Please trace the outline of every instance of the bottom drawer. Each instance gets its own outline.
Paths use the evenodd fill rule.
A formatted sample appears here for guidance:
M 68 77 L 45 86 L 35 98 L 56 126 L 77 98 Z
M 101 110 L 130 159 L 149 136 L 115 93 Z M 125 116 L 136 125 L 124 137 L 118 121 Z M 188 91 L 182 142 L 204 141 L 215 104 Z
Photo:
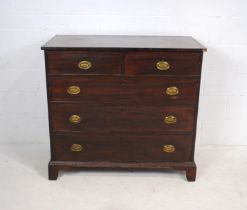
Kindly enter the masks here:
M 151 136 L 138 134 L 124 135 L 112 134 L 110 137 L 109 135 L 93 136 L 93 134 L 84 135 L 72 134 L 57 134 L 52 137 L 52 160 L 57 161 L 98 161 L 121 162 L 183 162 L 192 161 L 194 142 L 192 135 L 153 135 Z

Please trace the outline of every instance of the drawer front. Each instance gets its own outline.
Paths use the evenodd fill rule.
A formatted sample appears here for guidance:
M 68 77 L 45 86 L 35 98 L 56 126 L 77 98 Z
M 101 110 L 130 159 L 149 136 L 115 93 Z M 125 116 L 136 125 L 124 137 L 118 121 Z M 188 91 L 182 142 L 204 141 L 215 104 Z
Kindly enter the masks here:
M 125 69 L 126 75 L 166 75 L 189 76 L 196 76 L 200 75 L 202 59 L 202 52 L 158 52 L 160 53 L 152 52 L 137 52 L 135 53 L 128 53 L 125 58 Z
M 96 136 L 92 134 L 87 135 L 59 134 L 53 136 L 52 141 L 52 147 L 53 159 L 59 161 L 99 161 L 122 162 L 160 162 L 164 161 L 171 162 L 182 162 L 191 161 L 193 150 L 193 141 L 192 136 L 188 135 L 134 135 L 122 135 L 114 134 L 110 136 L 106 135 Z
M 121 98 L 122 89 L 121 82 L 121 78 L 118 76 L 94 76 L 96 77 L 88 76 L 68 76 L 64 77 L 48 77 L 48 90 L 51 101 L 79 101 L 83 103 L 85 102 L 100 103 L 99 106 L 103 103 L 117 103 Z
M 139 106 L 144 106 L 148 105 L 153 106 L 159 106 L 163 105 L 165 106 L 169 104 L 175 105 L 179 104 L 186 105 L 194 105 L 198 103 L 199 88 L 200 80 L 196 78 L 197 79 L 189 79 L 170 77 L 171 78 L 165 77 L 155 77 L 157 76 L 141 77 L 135 76 L 133 77 L 127 77 L 123 82 L 123 88 L 124 94 L 123 99 L 124 99 L 123 103 L 136 105 Z
M 122 57 L 121 53 L 98 52 L 71 51 L 47 51 L 47 64 L 48 74 L 54 75 L 67 74 L 89 74 L 87 75 L 94 74 L 111 74 L 118 75 L 121 73 Z
M 103 132 L 189 132 L 193 131 L 194 127 L 195 110 L 193 107 L 175 106 L 159 106 L 154 107 L 150 106 L 129 106 L 125 105 L 119 106 L 101 106 L 97 104 L 65 103 L 51 103 L 50 110 L 52 115 L 51 126 L 54 131 L 67 131 L 94 132 L 98 131 Z
M 147 78 L 139 77 L 131 77 L 123 78 L 112 76 L 99 76 L 95 78 L 88 76 L 69 76 L 65 77 L 48 77 L 50 101 L 75 101 L 101 103 L 111 103 L 115 104 L 118 103 L 138 105 L 152 105 L 157 104 L 164 105 L 168 103 L 185 104 L 196 104 L 199 91 L 199 79 L 188 79 L 166 78 L 159 78 L 151 77 Z

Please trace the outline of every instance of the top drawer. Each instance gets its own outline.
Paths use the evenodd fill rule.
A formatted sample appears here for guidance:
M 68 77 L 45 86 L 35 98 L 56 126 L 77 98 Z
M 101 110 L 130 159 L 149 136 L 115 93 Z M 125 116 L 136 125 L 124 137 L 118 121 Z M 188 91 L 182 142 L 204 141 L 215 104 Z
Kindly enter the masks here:
M 188 76 L 196 76 L 200 75 L 202 58 L 202 52 L 140 52 L 132 53 L 133 52 L 126 54 L 125 61 L 125 69 L 126 75 L 167 75 Z
M 120 75 L 121 71 L 122 57 L 121 53 L 96 52 L 76 51 L 47 51 L 47 64 L 48 74 L 52 75 L 67 74 L 86 74 L 88 75 L 93 74 L 97 74 L 104 75 L 102 74 Z

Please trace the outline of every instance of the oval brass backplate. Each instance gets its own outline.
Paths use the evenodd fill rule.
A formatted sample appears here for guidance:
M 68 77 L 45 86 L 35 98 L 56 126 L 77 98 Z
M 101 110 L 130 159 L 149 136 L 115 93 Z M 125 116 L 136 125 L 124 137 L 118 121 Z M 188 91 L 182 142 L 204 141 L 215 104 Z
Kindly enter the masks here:
M 80 87 L 76 86 L 70 86 L 69 88 L 68 86 L 67 93 L 71 95 L 76 95 L 80 93 Z
M 84 60 L 82 62 L 81 60 L 78 64 L 78 67 L 83 70 L 87 70 L 91 68 L 92 67 L 92 63 L 90 61 Z
M 79 124 L 81 121 L 81 117 L 78 115 L 71 115 L 69 118 L 69 122 L 73 124 Z
M 163 152 L 170 153 L 175 151 L 175 146 L 171 145 L 164 145 L 163 148 Z
M 70 148 L 70 150 L 74 152 L 78 152 L 82 151 L 83 147 L 79 144 L 72 144 Z
M 173 86 L 172 87 L 168 87 L 166 90 L 166 94 L 168 95 L 175 96 L 173 95 L 178 95 L 179 93 L 179 89 L 177 87 Z
M 164 71 L 168 70 L 170 67 L 169 63 L 166 61 L 158 61 L 156 64 L 156 68 L 159 70 Z
M 164 122 L 167 124 L 173 124 L 177 122 L 177 118 L 175 116 L 171 115 L 167 116 L 165 116 Z

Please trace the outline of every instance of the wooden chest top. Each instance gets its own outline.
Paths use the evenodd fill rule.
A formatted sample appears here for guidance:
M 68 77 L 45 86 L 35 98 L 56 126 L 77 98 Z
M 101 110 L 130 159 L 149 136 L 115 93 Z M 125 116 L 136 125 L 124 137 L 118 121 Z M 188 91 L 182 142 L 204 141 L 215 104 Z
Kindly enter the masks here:
M 162 49 L 171 50 L 182 50 L 199 51 L 203 50 L 206 51 L 206 48 L 198 42 L 193 38 L 189 36 L 125 36 L 103 35 L 56 35 L 49 41 L 44 45 L 43 45 L 41 49 L 46 50 L 59 50 L 80 49 L 87 50 L 94 49 L 105 50 L 109 49 L 113 49 L 120 50 L 118 49 L 135 50 L 158 50 Z

